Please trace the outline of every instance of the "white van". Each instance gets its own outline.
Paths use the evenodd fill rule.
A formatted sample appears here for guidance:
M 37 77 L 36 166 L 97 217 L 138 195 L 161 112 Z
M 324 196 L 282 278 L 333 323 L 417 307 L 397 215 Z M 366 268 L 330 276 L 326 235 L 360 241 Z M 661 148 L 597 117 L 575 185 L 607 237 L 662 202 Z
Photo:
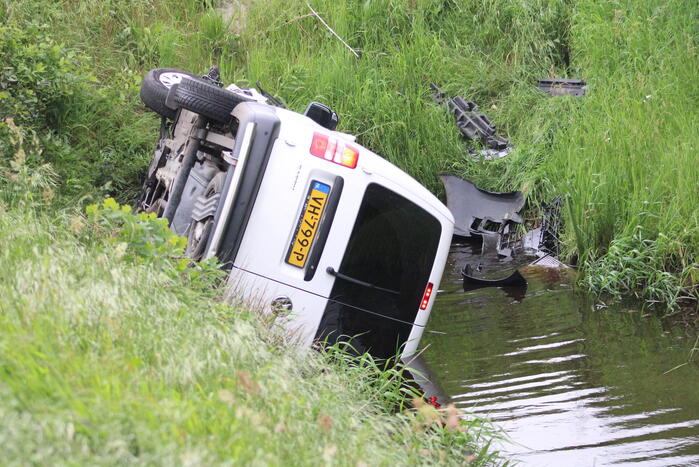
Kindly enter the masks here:
M 381 157 L 356 143 L 353 136 L 331 130 L 334 124 L 270 105 L 258 94 L 233 88 L 227 90 L 184 75 L 177 80 L 152 71 L 149 84 L 141 88 L 154 87 L 153 79 L 167 88 L 165 97 L 146 96 L 143 100 L 158 112 L 152 101 L 159 99 L 166 103 L 174 123 L 168 126 L 163 118 L 163 131 L 137 208 L 167 217 L 176 233 L 188 236 L 188 252 L 196 259 L 216 256 L 229 271 L 228 292 L 243 299 L 254 308 L 277 314 L 280 322 L 303 343 L 309 345 L 319 339 L 332 341 L 352 337 L 352 347 L 380 358 L 414 355 L 418 347 L 444 268 L 453 231 L 453 217 L 446 207 L 421 184 Z M 222 91 L 239 96 L 225 122 L 219 108 L 210 113 L 212 102 L 219 103 Z

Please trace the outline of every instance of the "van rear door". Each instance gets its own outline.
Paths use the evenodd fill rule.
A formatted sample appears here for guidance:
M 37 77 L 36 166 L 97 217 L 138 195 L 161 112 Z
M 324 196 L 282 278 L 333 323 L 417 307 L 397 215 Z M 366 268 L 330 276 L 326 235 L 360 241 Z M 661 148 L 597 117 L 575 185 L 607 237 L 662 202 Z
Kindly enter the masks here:
M 367 351 L 380 358 L 392 357 L 411 340 L 419 342 L 429 311 L 430 299 L 423 302 L 428 286 L 430 291 L 439 283 L 451 233 L 450 229 L 444 229 L 440 220 L 421 206 L 382 184 L 370 183 L 366 189 L 341 263 L 333 270 L 336 279 L 316 335 L 318 339 L 337 340 L 352 336 L 351 344 L 360 353 Z M 422 310 L 425 316 L 417 316 Z
M 273 144 L 267 165 L 237 249 L 233 255 L 229 289 L 254 307 L 269 311 L 273 302 L 291 301 L 292 310 L 283 323 L 287 328 L 297 330 L 303 342 L 309 343 L 315 338 L 335 338 L 342 334 L 354 335 L 365 333 L 354 342 L 377 356 L 394 356 L 399 347 L 412 351 L 420 339 L 431 305 L 430 299 L 423 310 L 422 301 L 428 284 L 439 285 L 454 223 L 443 215 L 432 214 L 425 199 L 433 196 L 404 173 L 368 151 L 360 148 L 359 167 L 345 167 L 313 154 L 313 131 L 305 117 L 280 109 L 274 109 L 283 122 Z M 391 174 L 390 179 L 380 173 Z

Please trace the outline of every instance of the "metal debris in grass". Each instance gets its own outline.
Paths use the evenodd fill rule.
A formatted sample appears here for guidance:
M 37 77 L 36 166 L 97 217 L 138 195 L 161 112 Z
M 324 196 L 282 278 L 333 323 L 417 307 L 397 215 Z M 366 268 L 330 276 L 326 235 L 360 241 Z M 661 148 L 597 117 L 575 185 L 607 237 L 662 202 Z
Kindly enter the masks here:
M 587 88 L 585 81 L 578 79 L 548 78 L 539 78 L 536 83 L 536 87 L 540 90 L 552 96 L 572 95 L 580 97 L 584 96 Z
M 507 139 L 496 134 L 497 128 L 486 115 L 478 112 L 478 107 L 475 102 L 466 100 L 460 96 L 456 96 L 452 98 L 447 98 L 445 93 L 438 88 L 433 82 L 430 86 L 434 91 L 433 98 L 436 103 L 446 105 L 454 114 L 457 126 L 463 135 L 468 139 L 481 142 L 486 148 L 480 151 L 470 151 L 471 158 L 488 160 L 501 158 L 508 154 L 512 148 Z

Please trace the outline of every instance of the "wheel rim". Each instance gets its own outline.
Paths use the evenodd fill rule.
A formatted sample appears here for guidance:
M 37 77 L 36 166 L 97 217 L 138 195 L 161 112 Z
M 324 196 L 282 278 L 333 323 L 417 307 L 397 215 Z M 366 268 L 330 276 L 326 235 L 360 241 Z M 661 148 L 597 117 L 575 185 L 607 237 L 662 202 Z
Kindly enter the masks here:
M 193 232 L 192 239 L 196 245 L 200 243 L 202 239 L 203 235 L 206 230 L 207 224 L 210 218 L 208 218 L 203 222 L 197 222 L 194 227 Z
M 163 72 L 158 77 L 158 81 L 164 86 L 169 89 L 172 85 L 180 83 L 182 80 L 182 78 L 188 76 L 182 73 L 176 72 Z
M 190 226 L 190 233 L 188 237 L 188 242 L 185 254 L 195 261 L 200 260 L 203 256 L 205 247 L 213 225 L 213 219 L 209 217 L 202 221 L 194 221 Z

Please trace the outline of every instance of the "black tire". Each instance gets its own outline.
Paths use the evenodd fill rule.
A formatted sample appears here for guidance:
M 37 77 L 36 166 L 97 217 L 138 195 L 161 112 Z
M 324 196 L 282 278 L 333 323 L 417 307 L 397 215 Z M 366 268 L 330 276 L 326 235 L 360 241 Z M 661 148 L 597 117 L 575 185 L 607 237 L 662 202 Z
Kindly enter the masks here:
M 177 110 L 167 107 L 165 103 L 168 93 L 172 84 L 179 82 L 181 78 L 186 77 L 191 78 L 191 80 L 198 80 L 198 77 L 190 73 L 181 70 L 168 68 L 157 68 L 149 71 L 143 80 L 141 86 L 140 95 L 141 99 L 145 105 L 160 115 L 172 120 L 176 119 Z
M 183 108 L 199 114 L 209 119 L 223 123 L 228 123 L 231 119 L 231 112 L 239 103 L 252 100 L 233 92 L 210 84 L 199 80 L 183 78 L 181 82 L 176 88 L 174 98 L 175 104 Z
M 213 216 L 209 216 L 199 221 L 192 220 L 188 229 L 188 238 L 185 251 L 185 255 L 195 261 L 201 260 L 208 242 L 208 239 L 213 229 Z M 202 196 L 207 199 L 212 197 L 221 193 L 226 177 L 226 172 L 220 172 L 209 182 Z

